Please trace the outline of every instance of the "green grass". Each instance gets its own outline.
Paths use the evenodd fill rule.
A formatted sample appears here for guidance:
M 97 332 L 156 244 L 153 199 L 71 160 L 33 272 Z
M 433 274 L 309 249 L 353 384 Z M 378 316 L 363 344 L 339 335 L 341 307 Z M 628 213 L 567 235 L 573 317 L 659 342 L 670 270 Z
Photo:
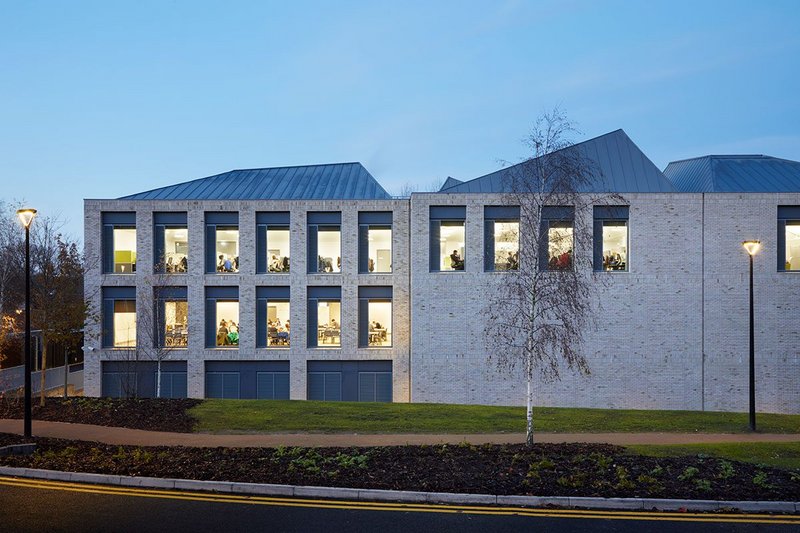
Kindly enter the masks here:
M 667 457 L 702 454 L 726 459 L 767 465 L 785 469 L 800 470 L 800 443 L 793 442 L 789 443 L 762 442 L 758 443 L 729 443 L 707 444 L 667 445 L 632 445 L 626 447 L 632 452 L 638 454 L 657 457 Z
M 189 412 L 198 419 L 197 432 L 247 432 L 402 433 L 476 433 L 525 432 L 525 409 L 520 407 L 432 404 L 246 400 L 206 400 Z M 738 433 L 747 432 L 747 413 L 620 410 L 562 408 L 535 408 L 534 413 L 535 431 L 552 432 L 679 432 Z M 767 433 L 800 433 L 800 415 L 759 414 L 759 431 Z

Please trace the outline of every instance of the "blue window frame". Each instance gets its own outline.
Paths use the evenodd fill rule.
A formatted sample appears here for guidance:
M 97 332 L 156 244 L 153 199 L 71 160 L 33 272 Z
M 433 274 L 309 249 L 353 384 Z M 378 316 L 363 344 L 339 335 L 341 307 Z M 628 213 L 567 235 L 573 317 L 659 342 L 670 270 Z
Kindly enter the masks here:
M 341 212 L 308 212 L 307 217 L 308 224 L 307 239 L 307 261 L 308 273 L 341 273 L 342 262 L 341 251 Z
M 153 219 L 154 229 L 153 233 L 154 241 L 154 251 L 153 255 L 154 269 L 155 273 L 182 274 L 188 273 L 188 229 L 186 212 L 153 212 Z
M 430 206 L 429 252 L 430 258 L 430 272 L 456 271 L 464 271 L 466 264 L 466 206 Z
M 137 251 L 136 234 L 136 212 L 102 212 L 101 216 L 102 230 L 102 261 L 103 273 L 112 274 L 132 274 L 136 272 Z
M 256 217 L 256 246 L 257 250 L 256 267 L 256 272 L 260 274 L 269 273 L 288 273 L 290 269 L 290 212 L 257 212 Z
M 393 216 L 392 211 L 386 212 L 359 212 L 359 273 L 365 274 L 374 273 L 392 273 L 392 226 Z
M 627 271 L 629 267 L 629 233 L 628 229 L 629 211 L 629 206 L 594 206 L 593 247 L 593 271 L 607 271 L 612 272 Z
M 495 271 L 515 271 L 519 269 L 520 217 L 520 211 L 519 206 L 484 206 L 484 270 L 488 272 Z
M 290 288 L 285 286 L 256 287 L 256 346 L 260 348 L 269 347 L 288 348 L 291 342 L 290 331 Z
M 307 319 L 307 347 L 329 347 L 336 348 L 341 346 L 341 286 L 311 286 L 307 288 L 308 294 Z

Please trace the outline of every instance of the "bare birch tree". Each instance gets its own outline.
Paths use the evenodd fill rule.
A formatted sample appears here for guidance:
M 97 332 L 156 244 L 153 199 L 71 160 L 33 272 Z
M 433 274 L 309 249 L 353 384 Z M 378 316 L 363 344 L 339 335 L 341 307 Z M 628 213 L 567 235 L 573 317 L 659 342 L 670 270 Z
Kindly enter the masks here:
M 594 290 L 604 280 L 592 274 L 593 204 L 614 205 L 624 202 L 620 195 L 604 192 L 602 172 L 567 138 L 576 132 L 563 112 L 557 109 L 537 119 L 527 141 L 532 156 L 506 170 L 503 203 L 520 207 L 519 241 L 520 250 L 517 270 L 494 278 L 486 306 L 485 336 L 490 357 L 501 370 L 522 374 L 526 382 L 526 443 L 533 445 L 533 419 L 534 381 L 537 377 L 546 382 L 559 379 L 562 368 L 589 375 L 589 365 L 582 348 L 586 331 L 593 326 L 593 312 L 601 303 Z

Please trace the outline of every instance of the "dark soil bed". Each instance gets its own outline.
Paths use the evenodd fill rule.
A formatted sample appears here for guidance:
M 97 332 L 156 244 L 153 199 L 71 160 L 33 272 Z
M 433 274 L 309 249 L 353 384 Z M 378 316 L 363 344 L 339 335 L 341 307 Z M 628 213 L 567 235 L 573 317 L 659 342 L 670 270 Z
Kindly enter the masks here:
M 44 407 L 40 407 L 37 398 L 32 408 L 32 416 L 34 420 L 55 421 L 158 431 L 191 432 L 196 420 L 187 414 L 188 410 L 202 401 L 194 399 L 132 399 L 80 398 L 47 398 Z M 0 418 L 13 419 L 23 419 L 23 403 L 21 398 L 11 399 L 6 398 L 0 401 Z
M 540 444 L 529 450 L 521 445 L 453 445 L 352 448 L 197 448 L 116 446 L 87 442 L 34 438 L 39 445 L 35 455 L 1 457 L 1 465 L 122 475 L 286 484 L 425 491 L 575 496 L 681 498 L 739 500 L 800 500 L 800 473 L 701 456 L 670 458 L 659 458 L 631 455 L 623 447 L 594 444 Z M 23 441 L 21 437 L 0 434 L 0 445 Z

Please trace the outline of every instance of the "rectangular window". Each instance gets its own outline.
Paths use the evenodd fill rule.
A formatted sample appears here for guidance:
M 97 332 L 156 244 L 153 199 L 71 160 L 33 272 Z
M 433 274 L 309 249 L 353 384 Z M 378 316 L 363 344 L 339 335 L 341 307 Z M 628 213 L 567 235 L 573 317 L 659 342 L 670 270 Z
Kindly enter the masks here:
M 628 271 L 628 248 L 629 244 L 628 227 L 629 210 L 628 206 L 594 206 L 594 253 L 593 262 L 595 271 Z
M 155 272 L 172 273 L 188 273 L 188 239 L 187 216 L 186 212 L 155 212 L 153 216 L 154 224 L 154 252 L 153 256 Z
M 307 364 L 307 399 L 311 400 L 334 401 L 341 401 L 392 402 L 392 362 L 372 360 L 368 361 L 335 360 L 321 361 L 309 360 Z
M 136 347 L 136 304 L 135 300 L 114 300 L 113 323 L 113 347 Z
M 778 206 L 778 271 L 800 271 L 800 206 Z
M 135 212 L 105 212 L 101 214 L 102 224 L 102 245 L 103 273 L 128 274 L 136 273 L 136 228 L 135 224 L 136 216 Z
M 392 287 L 368 286 L 361 286 L 359 290 L 359 347 L 392 347 Z
M 341 287 L 308 287 L 308 347 L 341 347 Z
M 544 206 L 541 213 L 540 244 L 540 269 L 545 270 L 573 270 L 574 233 L 574 208 L 563 206 Z
M 290 387 L 289 378 L 289 372 L 278 372 L 269 371 L 265 372 L 256 372 L 256 378 L 257 382 L 256 389 L 256 399 L 262 399 L 280 400 L 283 399 L 288 400 Z
M 341 273 L 342 260 L 341 253 L 341 212 L 308 212 L 308 245 L 309 273 Z
M 239 273 L 239 242 L 238 213 L 231 213 L 215 212 L 206 214 L 206 273 Z
M 184 348 L 188 346 L 188 305 L 187 301 L 164 301 L 164 346 Z
M 239 372 L 206 372 L 206 398 L 231 399 L 240 399 L 240 377 Z
M 485 271 L 514 271 L 519 269 L 519 206 L 484 206 L 484 221 Z
M 359 212 L 359 273 L 390 273 L 392 269 L 392 212 Z
M 240 336 L 239 321 L 238 287 L 231 287 L 222 286 L 218 287 L 206 287 L 206 348 L 238 348 Z
M 290 266 L 290 212 L 260 212 L 256 213 L 257 231 L 257 273 L 288 273 Z
M 286 286 L 256 287 L 257 306 L 256 304 L 257 338 L 256 346 L 260 348 L 267 347 L 290 347 L 290 288 Z
M 430 269 L 435 272 L 444 271 L 465 271 L 465 247 L 466 241 L 465 228 L 466 206 L 430 206 Z

